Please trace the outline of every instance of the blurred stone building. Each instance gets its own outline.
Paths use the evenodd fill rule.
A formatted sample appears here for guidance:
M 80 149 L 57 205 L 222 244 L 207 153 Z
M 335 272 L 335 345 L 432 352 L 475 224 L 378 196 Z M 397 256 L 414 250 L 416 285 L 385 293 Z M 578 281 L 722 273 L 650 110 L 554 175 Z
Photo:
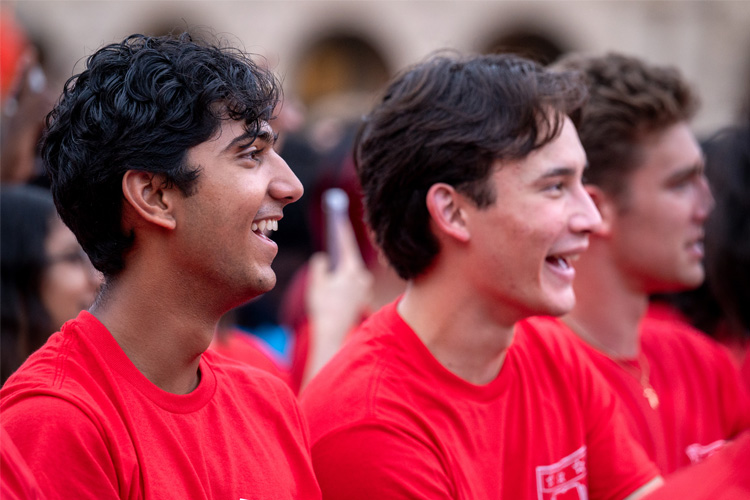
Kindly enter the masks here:
M 248 50 L 267 56 L 284 79 L 287 95 L 295 95 L 306 105 L 309 120 L 332 115 L 356 116 L 369 106 L 368 95 L 380 88 L 390 75 L 435 50 L 448 48 L 466 52 L 484 52 L 505 49 L 523 52 L 549 62 L 567 51 L 601 52 L 614 50 L 640 56 L 650 61 L 678 66 L 699 90 L 704 104 L 695 124 L 697 133 L 704 135 L 735 120 L 747 107 L 750 90 L 750 1 L 702 0 L 492 1 L 470 0 L 421 1 L 361 0 L 208 0 L 174 1 L 77 0 L 3 0 L 15 6 L 16 13 L 45 51 L 47 66 L 61 78 L 70 76 L 73 64 L 104 43 L 116 41 L 133 32 L 159 33 L 201 26 L 233 37 Z

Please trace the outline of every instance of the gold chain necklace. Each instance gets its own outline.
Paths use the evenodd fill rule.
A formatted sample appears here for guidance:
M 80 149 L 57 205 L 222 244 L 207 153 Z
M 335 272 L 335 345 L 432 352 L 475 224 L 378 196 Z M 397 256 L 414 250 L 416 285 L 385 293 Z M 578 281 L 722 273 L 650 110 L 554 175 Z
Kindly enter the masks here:
M 634 373 L 627 361 L 622 360 L 614 353 L 595 340 L 593 336 L 589 335 L 586 330 L 581 327 L 581 325 L 567 317 L 563 322 L 582 340 L 593 347 L 619 366 L 624 371 L 636 379 L 639 383 L 642 389 L 642 395 L 647 401 L 650 407 L 655 410 L 659 407 L 660 403 L 658 395 L 650 383 L 650 364 L 640 351 L 636 358 L 639 374 Z

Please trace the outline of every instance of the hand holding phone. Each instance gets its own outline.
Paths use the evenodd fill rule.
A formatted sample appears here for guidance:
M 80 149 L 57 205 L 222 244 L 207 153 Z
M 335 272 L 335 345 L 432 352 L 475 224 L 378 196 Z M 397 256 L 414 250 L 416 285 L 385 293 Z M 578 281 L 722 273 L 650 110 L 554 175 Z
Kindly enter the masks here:
M 339 188 L 332 188 L 327 190 L 323 194 L 323 211 L 325 215 L 325 224 L 326 246 L 325 250 L 329 257 L 329 269 L 332 270 L 336 268 L 341 259 L 342 252 L 341 229 L 343 224 L 349 223 L 348 217 L 349 199 L 347 193 L 343 190 Z

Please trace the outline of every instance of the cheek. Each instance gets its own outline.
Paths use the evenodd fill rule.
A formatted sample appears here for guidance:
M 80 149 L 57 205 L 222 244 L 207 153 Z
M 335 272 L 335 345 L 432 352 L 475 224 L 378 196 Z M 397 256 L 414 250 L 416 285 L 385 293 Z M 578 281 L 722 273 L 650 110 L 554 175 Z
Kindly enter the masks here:
M 65 309 L 65 303 L 70 301 L 69 295 L 65 293 L 65 283 L 62 282 L 58 272 L 53 268 L 48 271 L 43 278 L 40 289 L 40 299 L 52 322 L 52 328 L 59 328 L 59 319 L 61 315 L 60 311 Z
M 83 269 L 72 269 L 65 266 L 54 266 L 43 278 L 40 292 L 43 304 L 52 317 L 53 321 L 58 322 L 70 319 L 78 313 L 81 307 L 89 305 L 93 300 L 95 292 L 91 284 L 91 280 Z M 60 327 L 57 323 L 54 327 Z

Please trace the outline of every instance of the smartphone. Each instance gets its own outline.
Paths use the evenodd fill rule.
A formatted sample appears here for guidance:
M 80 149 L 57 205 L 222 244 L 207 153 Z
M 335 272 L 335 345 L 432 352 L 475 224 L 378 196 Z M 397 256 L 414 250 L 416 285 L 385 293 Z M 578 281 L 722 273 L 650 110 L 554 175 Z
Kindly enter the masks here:
M 325 250 L 329 256 L 329 269 L 332 270 L 336 268 L 340 259 L 341 251 L 341 244 L 339 234 L 339 229 L 344 218 L 348 218 L 349 200 L 347 193 L 343 190 L 339 188 L 330 188 L 323 193 L 322 198 L 322 205 L 325 218 L 325 234 L 326 238 L 325 243 L 326 247 Z

